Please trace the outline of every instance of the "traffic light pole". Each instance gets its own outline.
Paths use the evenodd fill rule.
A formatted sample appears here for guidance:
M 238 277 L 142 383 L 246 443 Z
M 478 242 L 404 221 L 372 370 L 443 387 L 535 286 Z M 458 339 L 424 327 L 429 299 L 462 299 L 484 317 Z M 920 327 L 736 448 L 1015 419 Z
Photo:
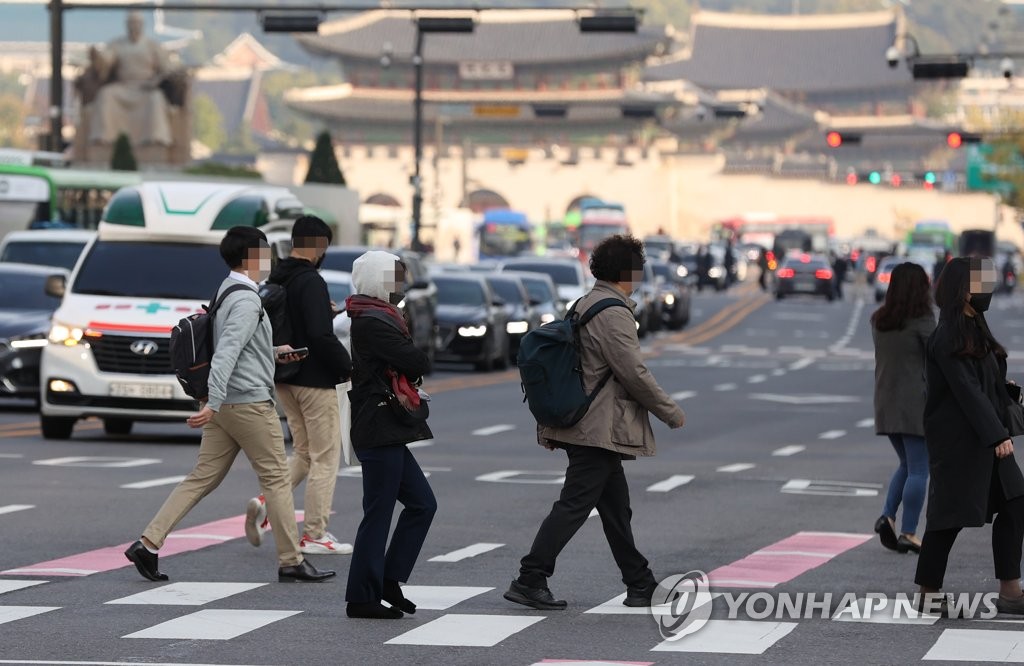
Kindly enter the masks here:
M 423 143 L 423 32 L 417 22 L 416 39 L 413 59 L 414 75 L 414 125 L 413 130 L 414 152 L 414 171 L 411 181 L 413 188 L 412 211 L 412 251 L 421 252 L 421 243 L 420 238 L 421 232 L 423 196 L 421 170 Z
M 64 85 L 62 73 L 63 53 L 63 0 L 50 0 L 49 8 L 50 14 L 51 64 L 49 116 L 50 122 L 50 135 L 48 145 L 48 149 L 53 152 L 58 153 L 63 151 L 63 89 Z

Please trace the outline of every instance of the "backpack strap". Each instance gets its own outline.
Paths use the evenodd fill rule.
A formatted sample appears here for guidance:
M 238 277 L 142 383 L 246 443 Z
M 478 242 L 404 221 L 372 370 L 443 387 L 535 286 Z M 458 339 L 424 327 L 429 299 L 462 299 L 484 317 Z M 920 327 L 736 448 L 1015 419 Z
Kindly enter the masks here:
M 600 300 L 593 305 L 582 315 L 577 323 L 578 326 L 584 326 L 599 313 L 608 308 L 617 306 L 628 307 L 628 305 L 620 299 L 611 297 Z
M 207 314 L 212 316 L 221 306 L 226 297 L 232 293 L 244 290 L 260 295 L 246 284 L 238 283 L 228 287 L 215 299 L 211 301 L 211 305 L 205 307 Z M 258 322 L 261 324 L 264 316 L 264 310 L 261 303 L 259 318 Z

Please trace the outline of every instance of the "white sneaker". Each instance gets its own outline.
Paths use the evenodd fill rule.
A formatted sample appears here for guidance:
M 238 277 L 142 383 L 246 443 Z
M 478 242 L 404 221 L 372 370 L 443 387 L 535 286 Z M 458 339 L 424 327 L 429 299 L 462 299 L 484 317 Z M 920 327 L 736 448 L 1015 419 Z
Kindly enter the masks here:
M 245 529 L 246 536 L 251 545 L 258 548 L 262 543 L 263 533 L 267 531 L 269 525 L 265 500 L 264 496 L 260 495 L 249 500 L 246 510 Z
M 333 535 L 326 531 L 322 538 L 315 540 L 304 533 L 300 539 L 299 548 L 300 552 L 304 554 L 335 554 L 344 555 L 353 553 L 353 548 L 351 544 L 343 543 L 339 543 Z

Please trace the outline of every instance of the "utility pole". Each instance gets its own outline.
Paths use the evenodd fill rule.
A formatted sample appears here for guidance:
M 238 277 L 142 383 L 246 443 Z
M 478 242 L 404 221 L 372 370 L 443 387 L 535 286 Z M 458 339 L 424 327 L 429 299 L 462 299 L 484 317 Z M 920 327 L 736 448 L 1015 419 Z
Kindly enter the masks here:
M 423 200 L 421 170 L 421 164 L 423 149 L 422 141 L 423 127 L 423 32 L 417 23 L 415 48 L 413 57 L 414 77 L 415 81 L 414 88 L 414 173 L 411 180 L 413 188 L 412 213 L 412 250 L 417 252 L 421 251 L 421 240 L 422 208 Z
M 63 81 L 62 72 L 63 50 L 63 0 L 50 0 L 49 6 L 50 16 L 51 62 L 49 118 L 50 116 L 50 133 L 48 149 L 54 152 L 63 152 Z

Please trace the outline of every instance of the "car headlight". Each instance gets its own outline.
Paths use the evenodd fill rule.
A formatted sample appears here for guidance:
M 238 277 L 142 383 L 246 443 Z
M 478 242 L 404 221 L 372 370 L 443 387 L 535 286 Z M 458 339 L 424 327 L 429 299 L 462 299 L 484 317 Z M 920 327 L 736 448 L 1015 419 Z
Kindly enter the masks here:
M 721 277 L 723 273 L 721 268 L 716 266 L 709 269 L 708 272 L 708 276 L 712 278 L 717 278 Z
M 458 328 L 458 334 L 463 337 L 481 337 L 485 335 L 487 331 L 487 325 L 480 325 L 478 326 L 463 326 Z
M 676 273 L 678 277 L 684 278 L 688 276 L 689 272 L 686 266 L 680 265 L 676 268 Z
M 507 323 L 506 329 L 508 334 L 525 334 L 529 329 L 529 324 L 525 321 L 513 321 Z
M 8 345 L 15 350 L 37 348 L 45 347 L 47 344 L 47 339 L 46 334 L 41 333 L 32 335 L 11 338 Z
M 545 313 L 541 315 L 540 320 L 542 324 L 547 324 L 553 322 L 556 318 L 554 314 L 549 313 Z
M 68 346 L 75 346 L 81 341 L 85 333 L 83 329 L 59 323 L 54 323 L 51 328 L 48 337 L 50 343 Z
M 667 305 L 672 306 L 675 302 L 675 298 L 673 294 L 669 293 L 664 295 L 664 303 Z

